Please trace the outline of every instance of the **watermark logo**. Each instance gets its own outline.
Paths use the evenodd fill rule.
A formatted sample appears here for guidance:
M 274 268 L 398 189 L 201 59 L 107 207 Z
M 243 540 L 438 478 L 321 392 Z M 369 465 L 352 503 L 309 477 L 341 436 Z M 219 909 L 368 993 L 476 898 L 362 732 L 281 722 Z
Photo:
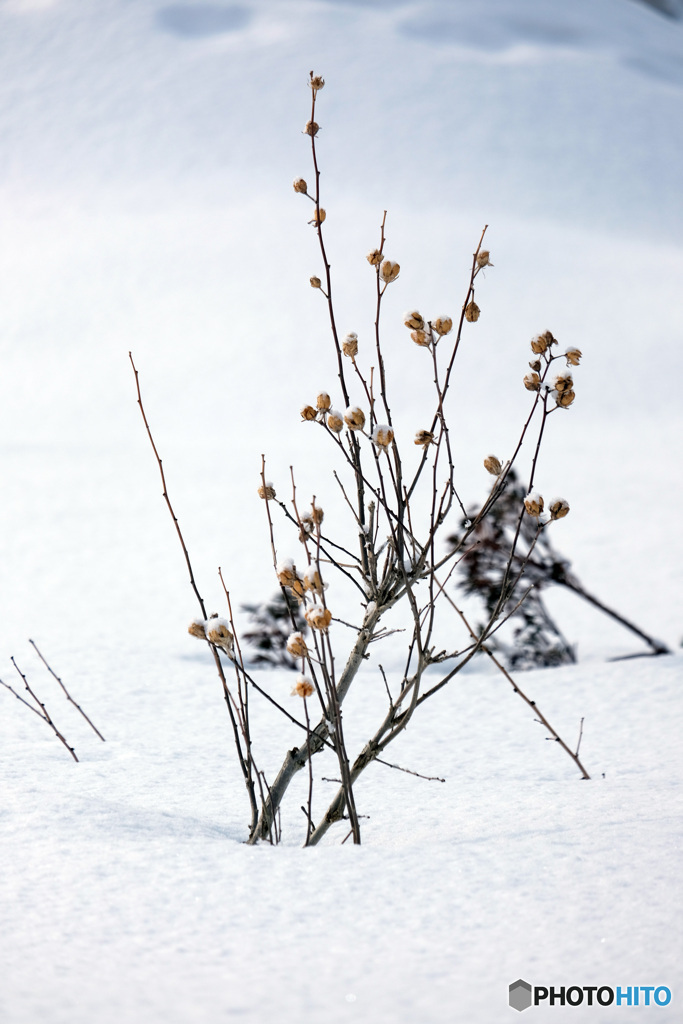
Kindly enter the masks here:
M 582 1005 L 595 1006 L 668 1006 L 672 1000 L 672 991 L 666 986 L 553 986 L 533 986 L 521 978 L 509 985 L 509 1006 L 520 1012 L 532 1006 L 578 1006 Z

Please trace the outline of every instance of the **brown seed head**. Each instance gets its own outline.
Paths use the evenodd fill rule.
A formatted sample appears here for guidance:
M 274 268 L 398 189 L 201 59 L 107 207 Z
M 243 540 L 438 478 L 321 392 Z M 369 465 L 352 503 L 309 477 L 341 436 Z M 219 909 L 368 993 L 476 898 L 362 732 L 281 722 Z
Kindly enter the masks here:
M 344 426 L 344 421 L 342 415 L 336 410 L 330 410 L 327 416 L 327 425 L 330 430 L 335 433 L 340 433 Z
M 378 266 L 382 262 L 383 258 L 382 252 L 377 249 L 373 249 L 367 254 L 366 258 L 369 263 L 373 266 Z
M 329 410 L 331 406 L 331 399 L 328 393 L 321 391 L 317 396 L 316 400 L 316 404 L 318 411 L 325 412 Z
M 540 359 L 535 359 L 529 362 L 530 368 L 534 371 L 540 371 L 542 365 Z
M 304 178 L 300 177 L 294 179 L 293 183 L 293 187 L 295 192 L 303 194 L 307 194 L 307 183 Z
M 317 289 L 321 289 L 321 279 L 316 276 L 312 276 L 310 279 L 310 284 L 312 288 Z
M 271 500 L 276 497 L 276 492 L 271 482 L 266 482 L 265 487 L 262 483 L 258 489 L 258 494 L 261 499 L 266 499 Z
M 469 322 L 475 322 L 479 319 L 480 315 L 480 309 L 477 304 L 473 300 L 466 306 L 465 313 L 465 319 Z
M 385 283 L 390 283 L 396 280 L 400 272 L 400 265 L 396 262 L 389 260 L 385 260 L 381 263 L 380 274 Z
M 301 675 L 298 675 L 296 679 L 295 685 L 291 692 L 291 695 L 295 695 L 305 699 L 314 693 L 314 686 L 308 679 Z
M 310 405 L 305 405 L 301 410 L 302 420 L 307 421 L 311 421 L 316 419 L 317 413 L 315 408 Z
M 562 408 L 567 408 L 575 401 L 575 392 L 572 390 L 564 390 L 566 391 L 556 393 L 556 405 Z
M 301 632 L 293 632 L 289 637 L 286 644 L 286 649 L 291 656 L 297 658 L 302 657 L 306 657 L 308 650 L 306 643 Z
M 489 473 L 497 477 L 502 473 L 503 466 L 495 455 L 488 455 L 484 460 L 484 466 Z
M 582 355 L 582 351 L 575 347 L 571 347 L 566 350 L 565 355 L 567 362 L 567 366 L 578 366 Z
M 409 311 L 404 314 L 404 323 L 406 327 L 412 330 L 418 330 L 423 331 L 425 326 L 424 320 L 419 311 L 415 310 L 413 311 Z
M 347 426 L 350 430 L 362 430 L 364 427 L 366 418 L 363 410 L 358 407 L 348 407 L 344 415 L 344 419 Z
M 316 136 L 319 130 L 320 126 L 315 121 L 309 120 L 306 124 L 304 129 L 304 133 L 312 137 Z
M 349 332 L 346 336 L 342 344 L 342 352 L 348 357 L 355 357 L 358 352 L 358 338 L 356 332 Z
M 447 316 L 439 316 L 434 320 L 432 325 L 434 329 L 439 336 L 447 335 L 452 330 L 453 322 L 451 318 Z
M 320 76 L 311 74 L 309 85 L 315 94 L 323 88 L 325 84 L 325 80 Z
M 487 250 L 481 250 L 477 256 L 476 263 L 479 268 L 482 268 L 488 266 L 494 266 L 490 262 L 490 252 Z
M 567 515 L 570 510 L 570 506 L 566 500 L 561 498 L 554 498 L 550 504 L 549 508 L 551 515 L 551 520 L 555 520 L 563 518 Z
M 306 590 L 317 594 L 321 594 L 325 588 L 322 579 L 318 570 L 314 564 L 310 564 L 304 572 L 304 586 Z
M 415 330 L 411 332 L 411 338 L 418 346 L 427 347 L 431 344 L 431 337 L 430 333 L 423 330 Z
M 390 426 L 386 425 L 377 424 L 374 429 L 371 436 L 372 441 L 380 448 L 388 448 L 394 438 L 394 431 Z
M 434 442 L 434 433 L 427 430 L 418 430 L 415 435 L 414 444 L 425 448 Z
M 316 603 L 306 609 L 304 613 L 306 620 L 311 628 L 322 631 L 326 630 L 329 626 L 332 618 L 331 611 L 320 604 Z
M 551 383 L 551 388 L 560 394 L 573 389 L 573 379 L 571 373 L 557 374 L 552 380 Z
M 530 516 L 537 518 L 540 516 L 544 508 L 544 502 L 542 496 L 534 491 L 528 494 L 524 500 L 525 509 Z
M 547 350 L 548 344 L 545 335 L 538 334 L 531 341 L 531 348 L 534 353 L 541 354 Z
M 526 389 L 532 391 L 540 391 L 540 377 L 535 371 L 524 376 L 523 380 Z
M 188 628 L 188 633 L 193 636 L 199 639 L 206 640 L 206 624 L 204 619 L 193 619 Z
M 215 617 L 209 619 L 206 624 L 207 639 L 216 646 L 221 648 L 224 652 L 232 656 L 234 639 L 232 634 L 225 619 Z
M 319 207 L 314 211 L 312 219 L 308 222 L 317 228 L 325 221 L 326 217 L 326 212 L 324 208 Z

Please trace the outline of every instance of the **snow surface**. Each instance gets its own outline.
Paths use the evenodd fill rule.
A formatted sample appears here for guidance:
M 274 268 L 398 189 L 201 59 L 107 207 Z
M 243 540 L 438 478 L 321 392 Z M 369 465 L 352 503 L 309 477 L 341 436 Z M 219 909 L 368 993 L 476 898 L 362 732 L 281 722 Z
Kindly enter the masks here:
M 186 627 L 198 612 L 136 404 L 129 349 L 140 372 L 143 396 L 208 611 L 226 612 L 217 566 L 222 565 L 234 605 L 268 597 L 276 589 L 263 502 L 258 499 L 262 451 L 279 497 L 289 495 L 291 464 L 303 504 L 314 494 L 331 529 L 345 517 L 331 478 L 330 440 L 298 412 L 324 386 L 339 405 L 322 297 L 308 281 L 321 271 L 306 198 L 292 192 L 293 177 L 312 177 L 303 126 L 309 115 L 308 70 L 322 73 L 319 150 L 340 329 L 357 331 L 361 359 L 372 337 L 372 281 L 365 259 L 387 208 L 387 255 L 402 266 L 386 297 L 388 371 L 397 430 L 410 447 L 429 394 L 428 354 L 409 341 L 401 309 L 459 311 L 472 252 L 485 222 L 493 266 L 479 280 L 480 321 L 469 327 L 450 401 L 457 466 L 468 503 L 486 494 L 485 453 L 508 458 L 529 399 L 522 385 L 530 337 L 544 329 L 583 352 L 573 408 L 553 416 L 535 484 L 544 495 L 562 492 L 572 507 L 552 538 L 588 589 L 676 649 L 682 639 L 681 417 L 683 229 L 683 24 L 636 0 L 414 0 L 303 0 L 165 3 L 161 0 L 4 0 L 0 5 L 0 283 L 2 316 L 0 677 L 21 687 L 8 657 L 14 655 L 81 759 L 77 765 L 37 717 L 0 689 L 2 864 L 0 1021 L 4 1024 L 135 1024 L 316 1019 L 400 1024 L 511 1020 L 506 987 L 520 976 L 535 984 L 669 985 L 675 995 L 670 1007 L 528 1010 L 530 1020 L 681 1020 L 681 657 L 607 662 L 640 649 L 636 639 L 568 594 L 549 595 L 549 604 L 581 657 L 577 666 L 524 674 L 522 684 L 571 745 L 584 718 L 581 754 L 593 779 L 584 782 L 500 676 L 479 665 L 441 693 L 388 752 L 388 760 L 447 781 L 428 782 L 377 764 L 357 784 L 364 845 L 355 849 L 332 829 L 322 847 L 302 852 L 304 781 L 297 778 L 280 848 L 245 848 L 246 807 L 215 667 Z M 345 732 L 352 750 L 364 742 L 383 705 L 379 657 L 393 679 L 402 651 L 394 636 L 371 662 L 345 707 Z M 270 706 L 254 702 L 261 762 L 271 778 L 297 731 L 269 732 Z M 26 641 L 31 636 L 107 739 L 102 744 L 67 702 Z M 290 674 L 274 671 L 258 678 L 296 714 Z M 336 786 L 317 781 L 316 809 L 322 813 Z M 297 540 L 282 531 L 280 557 Z

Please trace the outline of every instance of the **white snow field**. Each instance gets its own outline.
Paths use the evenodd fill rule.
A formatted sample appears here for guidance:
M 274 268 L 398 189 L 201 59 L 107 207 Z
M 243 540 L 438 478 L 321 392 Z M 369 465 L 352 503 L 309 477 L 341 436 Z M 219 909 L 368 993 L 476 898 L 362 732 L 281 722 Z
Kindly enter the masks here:
M 0 572 L 0 678 L 21 689 L 13 655 L 79 755 L 78 765 L 40 720 L 0 687 L 0 1024 L 288 1024 L 302 1020 L 372 1024 L 492 1024 L 517 1019 L 507 1000 L 509 983 L 643 989 L 640 1005 L 543 1005 L 523 1011 L 529 1021 L 681 1021 L 683 1014 L 682 844 L 683 620 L 681 573 L 683 314 L 683 22 L 636 0 L 261 0 L 165 3 L 161 0 L 0 0 Z M 364 845 L 353 848 L 340 824 L 318 848 L 302 851 L 304 779 L 293 784 L 280 847 L 245 847 L 248 810 L 215 667 L 186 629 L 197 610 L 136 403 L 128 352 L 132 350 L 173 499 L 208 606 L 224 615 L 220 564 L 236 605 L 269 597 L 275 585 L 263 504 L 256 495 L 262 454 L 282 496 L 293 464 L 300 494 L 317 496 L 332 521 L 343 519 L 324 436 L 300 422 L 299 407 L 336 381 L 323 304 L 308 282 L 321 268 L 306 201 L 292 191 L 292 178 L 312 174 L 304 125 L 310 113 L 309 69 L 328 81 L 318 100 L 323 198 L 340 329 L 371 337 L 374 281 L 363 256 L 377 243 L 383 210 L 388 210 L 386 253 L 403 268 L 387 295 L 385 343 L 397 429 L 412 433 L 429 405 L 430 374 L 400 320 L 405 308 L 454 314 L 462 305 L 472 253 L 485 223 L 493 267 L 477 287 L 481 321 L 465 326 L 459 374 L 449 398 L 459 486 L 468 503 L 486 494 L 485 454 L 511 452 L 530 400 L 522 385 L 532 335 L 547 329 L 583 352 L 574 407 L 550 419 L 536 485 L 572 504 L 552 536 L 588 588 L 678 653 L 658 658 L 610 659 L 645 651 L 638 639 L 570 595 L 549 593 L 548 603 L 580 656 L 577 665 L 520 674 L 519 682 L 573 747 L 584 718 L 581 756 L 592 778 L 585 782 L 501 676 L 478 662 L 426 705 L 387 753 L 389 761 L 445 781 L 426 781 L 375 763 L 356 785 Z M 383 705 L 378 660 L 395 681 L 404 648 L 396 635 L 371 660 L 344 707 L 351 752 L 365 742 Z M 258 755 L 270 778 L 298 737 L 253 700 Z M 27 642 L 32 637 L 107 739 L 101 742 L 67 702 Z M 290 708 L 291 673 L 259 672 L 262 685 Z M 315 809 L 322 815 L 337 786 L 317 780 Z M 644 1004 L 646 986 L 672 993 L 667 1005 Z M 279 556 L 296 556 L 296 538 L 278 531 Z

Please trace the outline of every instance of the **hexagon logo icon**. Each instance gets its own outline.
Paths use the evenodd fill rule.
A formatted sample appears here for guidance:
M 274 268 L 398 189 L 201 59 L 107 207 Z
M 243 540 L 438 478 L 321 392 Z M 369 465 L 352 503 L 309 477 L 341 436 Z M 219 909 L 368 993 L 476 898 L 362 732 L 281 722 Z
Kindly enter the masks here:
M 530 984 L 520 979 L 509 985 L 509 1006 L 521 1012 L 531 1006 L 532 1000 L 532 988 Z

